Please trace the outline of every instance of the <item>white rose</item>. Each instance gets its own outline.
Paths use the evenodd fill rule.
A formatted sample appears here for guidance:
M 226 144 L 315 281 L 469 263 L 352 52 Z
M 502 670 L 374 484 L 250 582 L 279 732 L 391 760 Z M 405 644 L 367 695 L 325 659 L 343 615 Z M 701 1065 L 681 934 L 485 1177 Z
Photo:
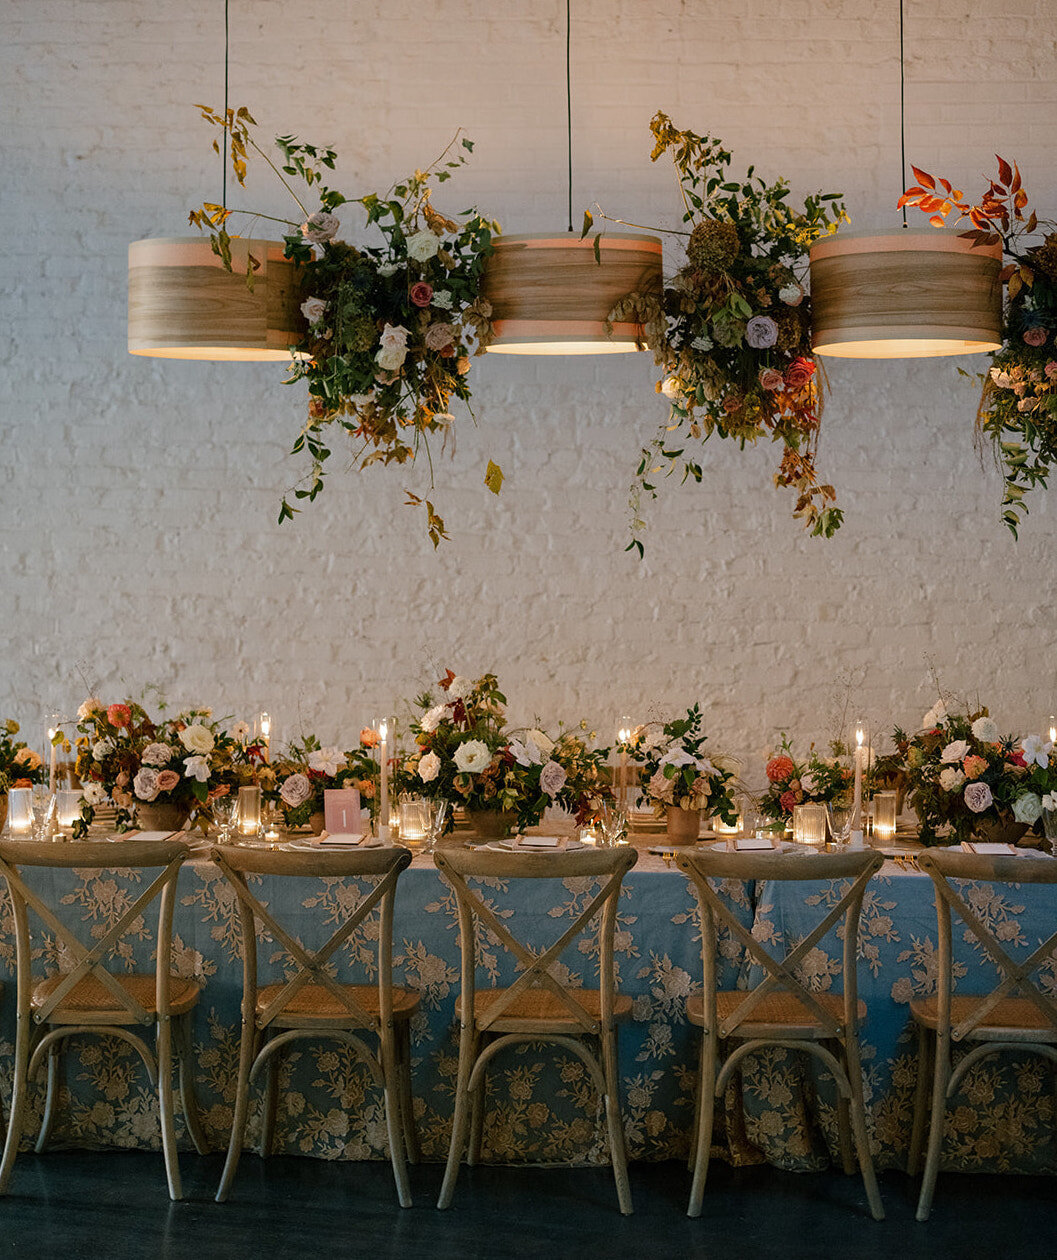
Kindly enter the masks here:
M 335 777 L 344 766 L 346 761 L 344 752 L 336 747 L 330 746 L 309 752 L 308 762 L 309 768 L 322 773 L 328 777 Z
M 309 324 L 314 325 L 321 321 L 328 307 L 328 303 L 319 297 L 311 297 L 302 303 L 300 309 Z
M 550 759 L 542 768 L 540 775 L 540 788 L 553 799 L 563 788 L 567 780 L 566 772 L 560 764 Z
M 940 761 L 944 764 L 959 762 L 968 754 L 968 743 L 964 740 L 956 740 L 947 744 L 942 751 Z
M 434 732 L 448 713 L 448 707 L 445 703 L 431 708 L 421 717 L 420 725 L 423 732 L 430 733 Z
M 542 756 L 549 756 L 555 746 L 553 741 L 538 728 L 534 728 L 528 731 L 527 736 L 528 740 L 532 743 Z
M 418 770 L 419 776 L 423 783 L 427 783 L 435 780 L 440 770 L 441 762 L 439 757 L 435 752 L 429 751 L 420 760 Z
M 186 727 L 180 732 L 179 737 L 185 748 L 190 752 L 200 754 L 207 754 L 212 751 L 215 746 L 215 740 L 211 731 L 202 724 L 196 723 Z
M 435 307 L 446 310 L 451 310 L 453 305 L 453 296 L 450 291 L 442 290 L 435 290 L 430 303 Z
M 138 799 L 148 803 L 156 799 L 159 793 L 157 771 L 145 766 L 139 770 L 133 781 L 134 792 Z
M 492 755 L 487 746 L 480 740 L 469 740 L 460 744 L 454 753 L 454 760 L 459 771 L 469 773 L 477 773 L 485 769 L 490 763 Z
M 380 347 L 387 349 L 406 349 L 408 334 L 408 330 L 401 325 L 393 326 L 387 322 L 379 338 Z
M 185 763 L 184 776 L 188 778 L 193 778 L 203 783 L 209 780 L 210 768 L 207 757 L 199 755 L 188 757 Z
M 472 680 L 462 676 L 456 676 L 452 680 L 448 687 L 447 692 L 450 700 L 464 699 L 473 689 L 473 685 Z
M 999 730 L 994 720 L 989 717 L 985 716 L 979 718 L 973 723 L 971 728 L 973 736 L 982 743 L 995 743 L 999 738 Z
M 939 780 L 941 788 L 948 792 L 952 792 L 960 788 L 965 781 L 963 773 L 959 770 L 953 767 L 947 767 L 940 773 Z
M 299 772 L 290 775 L 284 781 L 280 788 L 279 793 L 281 800 L 290 808 L 296 808 L 303 804 L 312 793 L 311 783 L 307 776 Z
M 106 800 L 107 796 L 105 789 L 102 784 L 93 780 L 89 780 L 83 784 L 82 793 L 84 800 L 91 806 L 97 806 L 101 804 Z
M 305 239 L 314 244 L 323 244 L 333 239 L 340 227 L 340 220 L 334 215 L 325 211 L 318 211 L 310 216 L 308 220 L 301 225 L 301 233 Z
M 107 737 L 96 742 L 93 746 L 92 753 L 95 761 L 100 762 L 109 754 L 115 750 L 116 744 L 113 739 Z
M 406 358 L 406 349 L 393 347 L 391 348 L 383 347 L 376 353 L 376 362 L 383 371 L 396 372 L 401 368 Z
M 1035 793 L 1029 792 L 1023 794 L 1016 799 L 1013 806 L 1013 815 L 1016 821 L 1030 825 L 1034 824 L 1041 816 L 1043 809 L 1042 799 Z
M 86 699 L 80 706 L 77 711 L 77 716 L 80 721 L 84 721 L 90 717 L 92 713 L 103 711 L 103 704 L 98 698 L 93 696 Z
M 406 247 L 409 258 L 419 262 L 427 261 L 435 257 L 440 247 L 440 240 L 430 229 L 423 229 L 406 239 Z
M 144 749 L 141 759 L 143 766 L 162 767 L 167 765 L 172 758 L 173 750 L 170 745 L 163 743 L 151 743 Z
M 930 729 L 942 723 L 947 718 L 947 710 L 941 699 L 928 711 L 923 719 L 922 724 L 922 729 Z

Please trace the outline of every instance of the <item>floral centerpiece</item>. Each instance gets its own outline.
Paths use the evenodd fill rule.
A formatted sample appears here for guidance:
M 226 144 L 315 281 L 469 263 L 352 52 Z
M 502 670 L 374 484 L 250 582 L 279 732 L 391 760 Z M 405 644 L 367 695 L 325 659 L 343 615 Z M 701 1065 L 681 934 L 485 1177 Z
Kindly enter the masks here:
M 172 718 L 154 721 L 141 705 L 131 700 L 106 706 L 94 696 L 85 701 L 78 711 L 76 772 L 82 781 L 83 800 L 81 818 L 73 834 L 84 835 L 94 818 L 96 809 L 109 798 L 116 809 L 118 832 L 133 826 L 133 813 L 146 814 L 151 806 L 173 806 L 173 815 L 185 822 L 192 809 L 198 810 L 203 825 L 210 796 L 226 794 L 239 779 L 238 762 L 246 763 L 237 738 L 223 731 L 209 709 L 190 709 Z M 240 772 L 252 776 L 251 766 Z
M 1013 821 L 1013 803 L 1027 774 L 1025 757 L 1012 738 L 1003 736 L 985 707 L 966 713 L 950 712 L 941 700 L 923 718 L 922 729 L 911 736 L 897 726 L 892 737 L 904 761 L 908 786 L 908 798 L 920 821 L 919 839 L 926 845 L 941 843 L 939 828 L 949 827 L 952 842 L 965 841 L 977 830 L 993 835 Z M 1020 834 L 1026 829 L 1024 823 L 1017 823 Z
M 648 723 L 632 731 L 630 748 L 641 763 L 641 779 L 645 786 L 644 793 L 658 816 L 668 815 L 670 832 L 678 831 L 680 821 L 696 836 L 700 821 L 700 813 L 704 808 L 732 826 L 737 823 L 737 809 L 731 793 L 736 783 L 734 774 L 723 766 L 719 757 L 710 758 L 703 753 L 707 737 L 701 730 L 702 718 L 699 705 L 695 704 L 683 717 L 664 723 Z M 694 816 L 684 820 L 672 817 L 680 812 Z
M 486 674 L 474 681 L 448 671 L 438 684 L 442 698 L 426 693 L 416 701 L 423 714 L 412 726 L 417 749 L 402 761 L 396 782 L 399 789 L 441 797 L 465 808 L 482 833 L 511 826 L 525 827 L 537 824 L 549 805 L 561 806 L 574 814 L 579 824 L 595 816 L 611 790 L 605 780 L 606 749 L 592 750 L 582 731 L 560 731 L 554 739 L 538 728 L 507 732 L 505 717 L 506 700 L 494 674 Z
M 255 122 L 245 107 L 222 114 L 199 105 L 204 120 L 226 130 L 235 177 L 242 186 L 251 149 L 266 161 L 299 207 L 297 220 L 279 220 L 293 229 L 284 236 L 286 257 L 300 263 L 307 333 L 295 350 L 289 381 L 308 382 L 308 417 L 292 449 L 310 455 L 311 471 L 293 491 L 294 500 L 314 500 L 323 488 L 324 466 L 331 453 L 324 430 L 334 425 L 353 441 L 353 461 L 362 470 L 375 463 L 404 465 L 424 451 L 432 474 L 431 437 L 454 447 L 453 397 L 468 403 L 471 356 L 483 352 L 492 336 L 490 304 L 480 296 L 480 282 L 498 225 L 472 208 L 450 219 L 432 206 L 433 183 L 446 182 L 474 148 L 459 132 L 435 162 L 385 191 L 351 199 L 366 212 L 366 226 L 380 231 L 381 244 L 357 246 L 342 238 L 343 225 L 335 211 L 351 200 L 323 183 L 325 170 L 333 170 L 337 153 L 287 137 L 277 137 L 278 165 L 252 135 Z M 214 250 L 231 269 L 229 220 L 236 211 L 207 202 L 189 216 L 192 224 L 211 231 Z M 431 501 L 406 490 L 408 504 L 426 507 L 428 533 L 435 546 L 448 534 Z M 318 200 L 319 208 L 311 212 L 286 177 L 298 177 Z M 504 475 L 490 460 L 484 482 L 497 495 Z M 281 523 L 298 511 L 285 496 L 278 515 Z
M 850 803 L 854 786 L 854 771 L 842 758 L 846 751 L 839 741 L 831 742 L 831 756 L 823 757 L 812 744 L 806 761 L 797 761 L 793 756 L 790 741 L 783 734 L 780 752 L 768 760 L 765 770 L 768 786 L 759 801 L 761 812 L 776 823 L 784 825 L 790 822 L 796 805 L 814 803 L 845 806 Z
M 368 728 L 361 731 L 359 747 L 347 752 L 336 746 L 322 746 L 314 735 L 307 735 L 299 742 L 290 743 L 287 752 L 274 767 L 278 803 L 287 826 L 294 827 L 310 824 L 317 831 L 321 830 L 326 789 L 358 789 L 361 801 L 366 803 L 374 815 L 377 797 L 376 786 L 380 772 L 371 751 L 378 741 L 375 732 Z
M 931 224 L 942 227 L 956 210 L 955 223 L 970 222 L 963 236 L 980 244 L 1001 244 L 1005 263 L 1000 276 L 1005 285 L 1001 348 L 991 358 L 990 370 L 979 377 L 983 389 L 977 415 L 978 432 L 991 443 L 1004 472 L 1003 521 L 1015 536 L 1026 506 L 1023 501 L 1026 491 L 1040 485 L 1044 487 L 1057 456 L 1057 224 L 1041 224 L 1035 212 L 1028 213 L 1028 196 L 1023 188 L 1018 166 L 998 157 L 998 180 L 991 180 L 978 204 L 964 202 L 962 190 L 913 166 L 918 183 L 905 191 L 898 204 L 915 206 L 930 215 Z M 1051 228 L 1040 244 L 1028 245 L 1026 239 L 1042 227 Z
M 29 787 L 43 780 L 43 762 L 41 756 L 23 741 L 14 739 L 20 729 L 19 723 L 11 718 L 0 725 L 0 796 L 4 796 L 13 787 Z
M 1011 772 L 1018 781 L 1012 791 L 1012 815 L 1017 822 L 1035 828 L 1042 822 L 1048 839 L 1057 841 L 1057 756 L 1052 742 L 1037 735 L 1029 735 L 1021 740 L 1018 748 L 1011 762 L 1018 767 Z M 1021 769 L 1022 773 L 1018 777 L 1016 769 Z
M 642 454 L 632 498 L 635 532 L 641 530 L 641 494 L 656 498 L 655 476 L 662 468 L 701 481 L 702 467 L 688 451 L 688 443 L 718 435 L 743 445 L 765 438 L 783 444 L 775 484 L 798 491 L 794 513 L 814 535 L 831 536 L 843 521 L 833 487 L 820 481 L 815 465 L 823 398 L 821 371 L 812 354 L 810 299 L 804 286 L 809 246 L 820 236 L 834 232 L 847 217 L 837 192 L 808 196 L 801 211 L 789 205 L 789 183 L 782 178 L 769 185 L 750 168 L 741 182 L 728 172 L 732 156 L 717 139 L 678 129 L 659 111 L 651 122 L 654 161 L 668 153 L 676 167 L 687 225 L 686 262 L 664 288 L 663 303 L 632 293 L 610 315 L 610 320 L 633 318 L 645 326 L 648 345 L 665 374 L 657 387 L 671 403 L 669 421 Z M 591 214 L 585 215 L 584 236 L 592 229 Z M 643 551 L 640 540 L 629 545 Z

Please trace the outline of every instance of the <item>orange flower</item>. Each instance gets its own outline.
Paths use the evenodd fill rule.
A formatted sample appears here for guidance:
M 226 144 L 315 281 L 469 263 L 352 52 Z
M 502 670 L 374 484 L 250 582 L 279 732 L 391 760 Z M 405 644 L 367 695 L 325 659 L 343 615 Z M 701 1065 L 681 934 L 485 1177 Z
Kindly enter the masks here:
M 380 742 L 378 733 L 372 727 L 363 727 L 360 733 L 360 745 L 366 748 L 373 748 Z
M 970 754 L 963 759 L 962 766 L 967 780 L 976 780 L 987 768 L 988 764 L 985 758 L 975 755 Z

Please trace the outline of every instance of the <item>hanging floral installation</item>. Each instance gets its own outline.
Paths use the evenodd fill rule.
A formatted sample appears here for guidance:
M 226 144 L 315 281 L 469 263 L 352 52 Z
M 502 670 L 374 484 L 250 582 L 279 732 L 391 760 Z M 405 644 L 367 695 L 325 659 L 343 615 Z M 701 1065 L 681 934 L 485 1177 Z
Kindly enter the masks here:
M 750 166 L 742 183 L 727 174 L 733 156 L 714 138 L 676 129 L 668 116 L 659 111 L 651 122 L 653 162 L 667 153 L 676 168 L 687 230 L 671 233 L 685 238 L 686 262 L 665 286 L 661 304 L 641 294 L 629 294 L 610 314 L 610 320 L 637 319 L 645 325 L 648 344 L 664 374 L 656 388 L 671 402 L 669 421 L 643 451 L 631 497 L 633 538 L 628 548 L 642 552 L 642 494 L 657 498 L 657 473 L 702 480 L 702 467 L 689 451 L 690 442 L 705 442 L 714 434 L 745 445 L 766 437 L 783 445 L 775 485 L 797 490 L 794 513 L 815 536 L 831 536 L 843 521 L 834 488 L 820 480 L 815 464 L 823 401 L 823 372 L 812 354 L 810 300 L 804 284 L 810 244 L 848 219 L 838 192 L 806 197 L 802 211 L 788 205 L 790 189 L 784 178 L 768 185 Z M 587 212 L 582 235 L 590 234 L 594 220 Z
M 350 199 L 324 183 L 325 171 L 335 168 L 336 151 L 304 143 L 291 136 L 276 138 L 277 161 L 254 138 L 255 121 L 245 107 L 219 113 L 207 106 L 197 106 L 206 122 L 224 131 L 237 183 L 244 185 L 249 155 L 255 152 L 271 168 L 298 206 L 298 219 L 285 220 L 206 202 L 190 214 L 190 223 L 210 233 L 214 252 L 231 268 L 229 222 L 234 214 L 274 219 L 292 229 L 284 234 L 285 256 L 300 263 L 307 334 L 295 348 L 288 383 L 308 382 L 308 413 L 291 453 L 310 456 L 311 470 L 291 492 L 294 500 L 313 501 L 323 488 L 326 463 L 331 455 L 327 430 L 335 426 L 353 441 L 352 464 L 362 470 L 374 464 L 408 464 L 424 454 L 433 481 L 431 438 L 454 450 L 455 421 L 450 409 L 453 398 L 469 404 L 471 357 L 484 352 L 492 336 L 491 308 L 479 293 L 484 264 L 500 226 L 473 208 L 449 219 L 432 205 L 433 185 L 446 182 L 474 148 L 460 131 L 430 167 L 394 184 L 387 192 Z M 367 228 L 378 229 L 380 244 L 356 246 L 340 238 L 344 226 L 335 211 L 350 203 L 364 209 Z M 435 548 L 448 533 L 431 500 L 406 490 L 407 504 L 426 508 L 428 534 Z M 489 460 L 484 483 L 498 495 L 503 479 L 502 469 Z M 319 203 L 311 211 L 290 180 L 300 180 Z M 281 503 L 279 523 L 299 512 L 287 495 Z M 246 281 L 252 287 L 255 261 L 251 258 Z
M 998 156 L 998 180 L 991 180 L 979 202 L 971 205 L 949 181 L 912 167 L 918 184 L 906 189 L 898 204 L 913 206 L 928 214 L 933 225 L 942 228 L 956 210 L 955 225 L 967 220 L 971 226 L 961 235 L 982 245 L 1001 244 L 1005 262 L 1000 277 L 1005 286 L 1001 349 L 993 354 L 989 371 L 979 376 L 983 388 L 977 416 L 977 433 L 990 442 L 1005 477 L 1002 518 L 1015 537 L 1027 504 L 1023 502 L 1026 491 L 1045 484 L 1057 457 L 1057 224 L 1040 222 L 1035 212 L 1028 213 L 1028 198 L 1017 166 Z M 1028 245 L 1025 240 L 1041 228 L 1050 229 L 1039 244 Z

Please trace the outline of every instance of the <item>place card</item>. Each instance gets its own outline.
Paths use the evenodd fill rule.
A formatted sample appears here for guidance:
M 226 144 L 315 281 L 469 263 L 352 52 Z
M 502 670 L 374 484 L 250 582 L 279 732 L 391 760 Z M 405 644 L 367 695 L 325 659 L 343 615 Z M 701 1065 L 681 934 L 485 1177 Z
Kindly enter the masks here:
M 984 842 L 962 841 L 960 846 L 963 851 L 980 855 L 1007 855 L 1016 856 L 1020 852 L 1013 844 L 998 842 Z
M 559 836 L 523 835 L 517 839 L 517 848 L 532 848 L 547 849 L 558 848 L 562 843 L 563 837 Z
M 731 838 L 727 842 L 728 849 L 732 851 L 771 851 L 778 848 L 780 842 L 773 837 L 752 836 Z

